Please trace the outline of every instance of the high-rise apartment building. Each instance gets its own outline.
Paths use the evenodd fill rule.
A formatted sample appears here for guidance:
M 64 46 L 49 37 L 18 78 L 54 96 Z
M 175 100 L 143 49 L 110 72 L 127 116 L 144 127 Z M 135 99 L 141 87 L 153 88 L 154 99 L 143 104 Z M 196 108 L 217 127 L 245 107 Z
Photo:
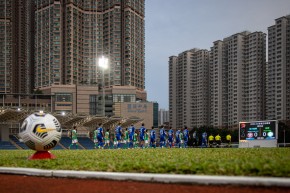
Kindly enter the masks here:
M 34 33 L 34 5 L 33 1 L 29 0 L 16 0 L 13 7 L 13 32 L 12 30 L 13 38 L 13 44 L 12 51 L 13 49 L 12 68 L 12 93 L 19 93 L 30 94 L 33 90 L 33 84 L 34 78 L 33 80 L 34 68 L 34 37 L 33 39 Z
M 146 100 L 147 96 L 145 89 L 145 22 L 145 0 L 139 0 L 50 0 L 0 0 L 0 94 L 5 93 L 2 97 L 2 107 L 11 104 L 16 107 L 21 107 L 29 104 L 29 95 L 36 90 L 50 97 L 54 104 L 49 110 L 59 112 L 101 114 L 112 116 L 114 102 L 137 102 Z M 99 59 L 103 56 L 108 59 L 108 69 L 102 69 L 99 65 Z M 11 96 L 18 96 L 17 103 L 9 103 Z M 76 100 L 76 104 L 57 104 L 61 102 L 72 103 Z M 5 96 L 10 98 L 6 100 Z
M 170 102 L 169 107 L 170 125 L 174 128 L 178 128 L 186 126 L 190 127 L 206 125 L 208 122 L 208 90 L 209 78 L 208 74 L 209 66 L 209 52 L 206 50 L 192 49 L 181 53 L 177 56 L 171 56 L 169 59 L 169 83 Z
M 33 86 L 33 45 L 33 10 L 33 1 L 15 0 L 4 0 L 0 2 L 0 45 L 0 69 L 1 73 L 0 80 L 0 93 L 20 93 L 27 94 L 32 92 Z
M 98 0 L 98 21 L 99 29 L 97 38 L 98 40 L 98 47 L 97 56 L 106 55 L 110 60 L 110 67 L 109 78 L 107 73 L 106 75 L 106 85 L 130 85 L 142 90 L 145 88 L 145 25 L 144 21 L 145 11 L 145 0 L 124 0 L 120 1 L 112 0 L 106 1 Z
M 290 15 L 275 19 L 275 25 L 268 27 L 268 52 L 267 75 L 267 97 L 266 106 L 267 104 L 266 113 L 266 118 L 269 119 L 286 120 L 290 120 Z
M 96 82 L 96 27 L 97 23 L 96 18 L 96 1 L 77 1 L 40 0 L 42 1 L 35 0 L 35 5 L 35 88 L 47 87 L 54 84 L 57 85 L 65 84 L 69 85 L 87 83 L 88 80 L 89 83 Z
M 103 114 L 112 116 L 114 103 L 119 102 L 134 102 L 142 100 L 146 100 L 145 83 L 145 29 L 144 18 L 145 4 L 144 0 L 105 0 L 86 0 L 82 1 L 70 0 L 37 0 L 35 3 L 35 37 L 35 88 L 38 88 L 45 92 L 51 87 L 62 85 L 71 85 L 96 87 L 96 92 L 83 96 L 82 101 L 90 101 L 89 105 L 83 107 L 82 112 L 90 112 L 90 114 Z M 108 59 L 108 69 L 102 69 L 99 65 L 99 59 L 103 56 Z M 137 94 L 127 93 L 128 89 L 135 88 Z M 62 94 L 74 95 L 75 94 L 63 92 Z M 124 88 L 122 92 L 119 88 L 120 86 Z
M 227 101 L 228 95 L 228 67 L 226 62 L 227 60 L 226 54 L 224 51 L 224 42 L 220 40 L 213 42 L 214 45 L 211 47 L 210 58 L 210 71 L 209 71 L 211 83 L 210 85 L 209 83 L 210 99 L 209 103 L 210 107 L 210 125 L 223 126 L 228 126 L 228 99 Z
M 209 91 L 209 85 L 210 81 L 209 76 L 209 66 L 210 52 L 207 50 L 203 49 L 197 51 L 193 53 L 191 70 L 192 76 L 190 84 L 192 85 L 191 88 L 192 89 L 190 92 L 192 97 L 190 101 L 190 104 L 192 109 L 192 113 L 193 117 L 191 119 L 191 126 L 196 126 L 198 127 L 206 125 L 209 121 L 209 96 L 210 98 Z
M 177 97 L 176 97 L 178 93 L 177 92 L 177 83 L 176 79 L 177 75 L 177 63 L 178 57 L 176 56 L 173 56 L 169 57 L 169 96 L 169 118 L 170 126 L 174 127 L 175 129 L 177 126 Z
M 211 79 L 211 83 L 210 88 L 211 92 L 210 107 L 211 105 L 210 116 L 210 125 L 217 126 L 226 126 L 235 127 L 239 121 L 243 121 L 264 120 L 265 116 L 265 87 L 266 75 L 265 71 L 266 59 L 266 35 L 261 32 L 256 32 L 252 33 L 248 32 L 241 32 L 226 38 L 222 41 L 216 41 L 211 49 L 210 73 Z
M 120 1 L 111 0 L 107 1 L 97 0 L 88 0 L 82 1 L 68 0 L 64 1 L 56 0 L 38 0 L 34 2 L 36 7 L 35 14 L 35 87 L 38 88 L 61 84 L 94 85 L 102 84 L 103 73 L 102 69 L 98 66 L 98 59 L 103 55 L 109 59 L 109 69 L 104 71 L 104 85 L 109 86 L 113 85 L 120 86 L 134 86 L 142 91 L 145 87 L 144 32 L 144 0 L 136 0 L 132 1 L 128 0 Z
M 12 44 L 13 46 L 12 39 L 12 5 L 13 1 L 11 0 L 1 0 L 0 3 L 0 93 L 10 93 L 12 89 L 11 86 L 12 78 L 11 74 L 12 66 Z
M 170 122 L 170 126 L 174 128 L 179 128 L 185 125 L 189 125 L 190 121 L 190 115 L 191 109 L 188 101 L 190 100 L 191 96 L 189 95 L 190 91 L 190 81 L 189 77 L 190 77 L 191 58 L 192 52 L 190 51 L 185 51 L 177 56 L 171 56 L 169 59 L 169 96 L 170 96 L 169 100 Z M 186 94 L 185 91 L 189 91 Z M 185 111 L 185 116 L 184 114 Z
M 159 109 L 158 114 L 158 124 L 159 126 L 169 122 L 169 111 L 164 109 Z
M 265 85 L 266 75 L 265 71 L 266 59 L 266 35 L 261 32 L 242 32 L 214 42 L 211 51 L 194 49 L 179 54 L 178 57 L 174 56 L 169 58 L 169 101 L 171 124 L 174 127 L 182 127 L 186 125 L 190 127 L 211 126 L 236 128 L 240 121 L 265 120 Z
M 248 121 L 265 120 L 266 97 L 265 92 L 266 94 L 266 34 L 262 32 L 254 32 L 247 35 L 245 39 L 245 63 L 244 68 L 245 70 L 243 78 L 244 78 L 244 97 L 246 100 L 243 105 L 242 120 Z

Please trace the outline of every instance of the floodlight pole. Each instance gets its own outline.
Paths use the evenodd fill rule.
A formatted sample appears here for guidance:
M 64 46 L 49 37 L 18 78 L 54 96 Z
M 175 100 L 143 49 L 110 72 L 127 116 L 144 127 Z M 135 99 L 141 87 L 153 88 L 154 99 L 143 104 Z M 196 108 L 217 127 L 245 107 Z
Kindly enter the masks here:
M 107 58 L 103 56 L 100 58 L 99 59 L 99 67 L 103 68 L 102 69 L 102 108 L 103 106 L 102 111 L 103 116 L 105 116 L 105 89 L 104 91 L 105 86 L 105 82 L 104 75 L 105 69 L 109 68 L 108 67 L 108 58 Z
M 105 116 L 105 89 L 104 91 L 105 86 L 104 83 L 105 85 L 104 72 L 104 68 L 102 68 L 102 81 L 103 85 L 102 86 L 102 108 L 103 106 L 102 111 L 103 116 Z

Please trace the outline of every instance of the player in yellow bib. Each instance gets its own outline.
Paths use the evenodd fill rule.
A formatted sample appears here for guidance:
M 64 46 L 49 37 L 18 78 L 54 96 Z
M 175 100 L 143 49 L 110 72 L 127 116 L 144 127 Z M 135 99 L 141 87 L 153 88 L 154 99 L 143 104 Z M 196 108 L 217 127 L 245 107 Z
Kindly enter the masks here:
M 215 140 L 217 144 L 217 147 L 220 147 L 221 145 L 221 137 L 218 133 L 215 137 Z
M 231 135 L 229 133 L 226 137 L 227 145 L 227 147 L 231 147 Z
M 213 147 L 214 137 L 211 133 L 208 138 L 208 143 L 210 144 L 208 144 L 211 149 Z

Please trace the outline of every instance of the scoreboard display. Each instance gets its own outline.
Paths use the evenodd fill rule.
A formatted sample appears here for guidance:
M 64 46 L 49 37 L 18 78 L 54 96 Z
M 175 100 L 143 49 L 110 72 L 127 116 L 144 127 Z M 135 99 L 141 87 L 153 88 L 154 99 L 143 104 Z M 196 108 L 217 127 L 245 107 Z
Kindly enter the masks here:
M 239 125 L 240 131 L 239 136 L 240 134 L 240 140 L 277 140 L 277 121 L 256 121 L 254 122 L 240 122 Z

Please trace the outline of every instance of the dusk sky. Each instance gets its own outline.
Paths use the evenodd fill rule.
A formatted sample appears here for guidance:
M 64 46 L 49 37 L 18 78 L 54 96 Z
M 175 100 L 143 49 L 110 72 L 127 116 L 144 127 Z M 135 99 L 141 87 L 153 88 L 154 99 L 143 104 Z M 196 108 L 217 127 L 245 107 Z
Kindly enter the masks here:
M 192 48 L 208 49 L 212 46 L 214 41 L 219 40 L 245 30 L 252 32 L 257 31 L 267 32 L 268 27 L 275 24 L 275 19 L 290 14 L 290 0 L 145 0 L 145 76 L 146 78 L 145 83 L 148 101 L 155 101 L 159 103 L 159 108 L 164 108 L 168 110 L 168 60 L 170 56 L 175 55 Z

